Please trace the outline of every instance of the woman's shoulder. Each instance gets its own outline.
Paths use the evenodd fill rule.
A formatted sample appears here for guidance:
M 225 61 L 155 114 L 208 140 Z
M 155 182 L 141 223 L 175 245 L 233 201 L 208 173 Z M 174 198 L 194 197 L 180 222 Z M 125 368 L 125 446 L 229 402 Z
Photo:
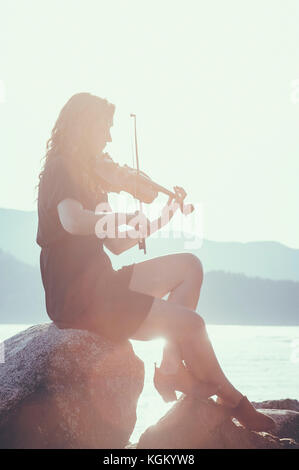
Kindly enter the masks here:
M 81 174 L 78 168 L 69 164 L 65 160 L 61 155 L 57 155 L 47 162 L 47 167 L 44 175 L 46 180 L 45 189 L 53 203 L 60 198 L 67 197 L 71 197 L 81 202 L 84 207 L 93 211 L 97 205 L 102 202 L 108 202 L 108 197 L 107 192 L 103 191 L 99 185 L 97 189 L 92 190 L 87 181 Z
M 64 160 L 58 156 L 55 156 L 48 160 L 45 165 L 42 180 L 42 182 L 39 193 L 39 199 L 42 206 L 48 209 L 55 208 L 60 201 L 67 198 L 72 198 L 81 202 L 82 196 L 82 191 L 80 187 L 73 178 L 71 172 L 69 172 Z

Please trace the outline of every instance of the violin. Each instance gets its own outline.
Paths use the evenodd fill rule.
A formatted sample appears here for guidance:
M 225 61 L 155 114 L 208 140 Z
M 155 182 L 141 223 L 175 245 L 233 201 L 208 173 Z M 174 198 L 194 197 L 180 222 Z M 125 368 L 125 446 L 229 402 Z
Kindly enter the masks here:
M 120 191 L 125 191 L 140 201 L 148 204 L 153 202 L 160 192 L 168 196 L 172 199 L 177 199 L 177 194 L 155 182 L 145 173 L 139 170 L 139 173 L 134 169 L 125 164 L 126 165 L 121 166 L 117 163 L 115 163 L 108 153 L 104 153 L 96 158 L 96 172 L 100 183 L 104 190 L 110 192 L 120 193 Z M 180 206 L 182 213 L 192 213 L 195 207 L 191 204 L 186 204 L 182 203 Z
M 140 205 L 140 213 L 142 213 L 142 203 L 151 203 L 157 197 L 159 192 L 161 192 L 169 196 L 169 202 L 174 199 L 178 201 L 180 205 L 181 212 L 186 215 L 194 211 L 194 207 L 191 203 L 186 205 L 181 201 L 179 192 L 173 192 L 156 183 L 145 173 L 139 170 L 139 164 L 138 151 L 137 144 L 136 115 L 132 113 L 130 116 L 134 118 L 135 132 L 135 147 L 137 170 L 126 165 L 122 166 L 114 162 L 108 153 L 103 153 L 96 158 L 95 170 L 99 179 L 103 189 L 108 192 L 115 192 L 126 191 L 139 201 Z M 139 238 L 139 249 L 143 249 L 146 255 L 146 249 L 145 238 Z

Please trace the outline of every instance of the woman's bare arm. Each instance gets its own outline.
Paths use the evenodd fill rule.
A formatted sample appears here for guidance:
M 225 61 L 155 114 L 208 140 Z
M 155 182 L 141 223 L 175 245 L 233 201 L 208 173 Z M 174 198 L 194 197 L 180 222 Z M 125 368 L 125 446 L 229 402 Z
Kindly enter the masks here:
M 170 204 L 169 200 L 163 209 L 160 217 L 150 222 L 145 216 L 144 222 L 141 226 L 140 236 L 135 229 L 129 230 L 122 232 L 117 231 L 115 238 L 105 238 L 104 245 L 113 253 L 118 255 L 131 248 L 137 244 L 141 236 L 145 239 L 169 223 L 179 206 L 178 204 Z M 134 217 L 131 221 L 134 222 Z
M 135 214 L 127 213 L 119 213 L 113 212 L 109 204 L 106 204 L 106 210 L 97 212 L 91 211 L 83 208 L 82 204 L 77 200 L 69 198 L 70 199 L 65 199 L 59 202 L 57 209 L 61 224 L 65 230 L 73 235 L 88 235 L 95 234 L 100 238 L 104 238 L 104 235 L 113 238 L 115 230 L 107 234 L 103 227 L 102 235 L 100 229 L 101 225 L 97 224 L 103 217 L 108 226 L 129 225 L 131 220 L 134 218 Z
M 140 223 L 139 233 L 135 228 L 130 230 L 120 231 L 118 225 L 127 225 L 134 224 L 134 218 L 136 222 L 136 215 L 129 213 L 114 213 L 108 203 L 107 206 L 108 210 L 111 209 L 111 212 L 94 212 L 83 208 L 82 204 L 78 201 L 74 199 L 63 199 L 57 206 L 60 221 L 65 230 L 74 235 L 84 235 L 95 234 L 100 238 L 104 239 L 104 245 L 113 253 L 118 255 L 134 246 L 138 243 L 140 236 L 146 238 L 167 224 L 173 216 L 178 206 L 167 203 L 162 211 L 162 215 L 150 223 L 146 217 L 139 219 Z
M 64 229 L 71 234 L 76 235 L 87 235 L 95 233 L 95 226 L 97 222 L 104 214 L 96 214 L 92 211 L 87 210 L 83 208 L 82 204 L 78 201 L 74 199 L 64 199 L 57 204 L 57 209 L 60 221 Z

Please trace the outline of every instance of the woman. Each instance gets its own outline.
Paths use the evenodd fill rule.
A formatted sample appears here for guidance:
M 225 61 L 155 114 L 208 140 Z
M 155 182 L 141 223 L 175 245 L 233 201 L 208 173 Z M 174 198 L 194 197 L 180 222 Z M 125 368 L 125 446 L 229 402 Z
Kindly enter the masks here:
M 155 369 L 154 384 L 166 402 L 176 400 L 175 390 L 207 398 L 217 393 L 219 403 L 231 408 L 231 414 L 247 427 L 257 430 L 269 430 L 273 425 L 273 421 L 261 413 L 257 412 L 248 400 L 226 378 L 217 360 L 207 334 L 204 321 L 195 311 L 199 298 L 203 276 L 202 265 L 198 258 L 188 253 L 172 254 L 129 265 L 114 271 L 109 258 L 103 249 L 104 244 L 112 253 L 119 254 L 137 244 L 139 239 L 127 233 L 125 238 L 116 231 L 116 236 L 99 233 L 98 223 L 103 217 L 115 219 L 107 198 L 107 191 L 97 172 L 96 157 L 102 154 L 107 142 L 111 141 L 110 129 L 113 124 L 114 106 L 106 100 L 87 93 L 80 93 L 73 96 L 62 109 L 48 141 L 44 167 L 40 175 L 38 198 L 39 225 L 36 242 L 41 246 L 40 265 L 48 315 L 59 328 L 80 328 L 95 332 L 115 342 L 127 339 L 150 340 L 161 335 L 167 340 L 160 367 Z M 182 202 L 185 196 L 184 189 L 175 187 L 177 201 Z M 174 213 L 177 207 L 170 199 L 161 213 L 170 210 Z M 96 205 L 106 203 L 107 212 L 95 212 Z M 132 214 L 125 214 L 128 225 L 132 222 Z M 169 293 L 168 300 L 162 298 Z M 156 225 L 154 220 L 150 228 Z

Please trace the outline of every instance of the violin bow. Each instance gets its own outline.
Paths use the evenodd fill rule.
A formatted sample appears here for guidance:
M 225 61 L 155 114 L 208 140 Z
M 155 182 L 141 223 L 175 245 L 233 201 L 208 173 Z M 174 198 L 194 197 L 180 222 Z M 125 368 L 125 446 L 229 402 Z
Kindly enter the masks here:
M 136 114 L 131 113 L 130 115 L 134 120 L 134 124 L 135 144 L 136 164 L 137 171 L 136 180 L 140 174 L 139 163 L 138 149 L 137 140 L 136 120 Z M 139 248 L 139 249 L 143 249 L 145 255 L 146 253 L 146 247 L 145 238 L 141 237 L 140 237 L 138 242 Z M 139 214 L 143 214 L 142 202 L 139 199 Z M 138 227 L 139 229 L 139 224 Z

